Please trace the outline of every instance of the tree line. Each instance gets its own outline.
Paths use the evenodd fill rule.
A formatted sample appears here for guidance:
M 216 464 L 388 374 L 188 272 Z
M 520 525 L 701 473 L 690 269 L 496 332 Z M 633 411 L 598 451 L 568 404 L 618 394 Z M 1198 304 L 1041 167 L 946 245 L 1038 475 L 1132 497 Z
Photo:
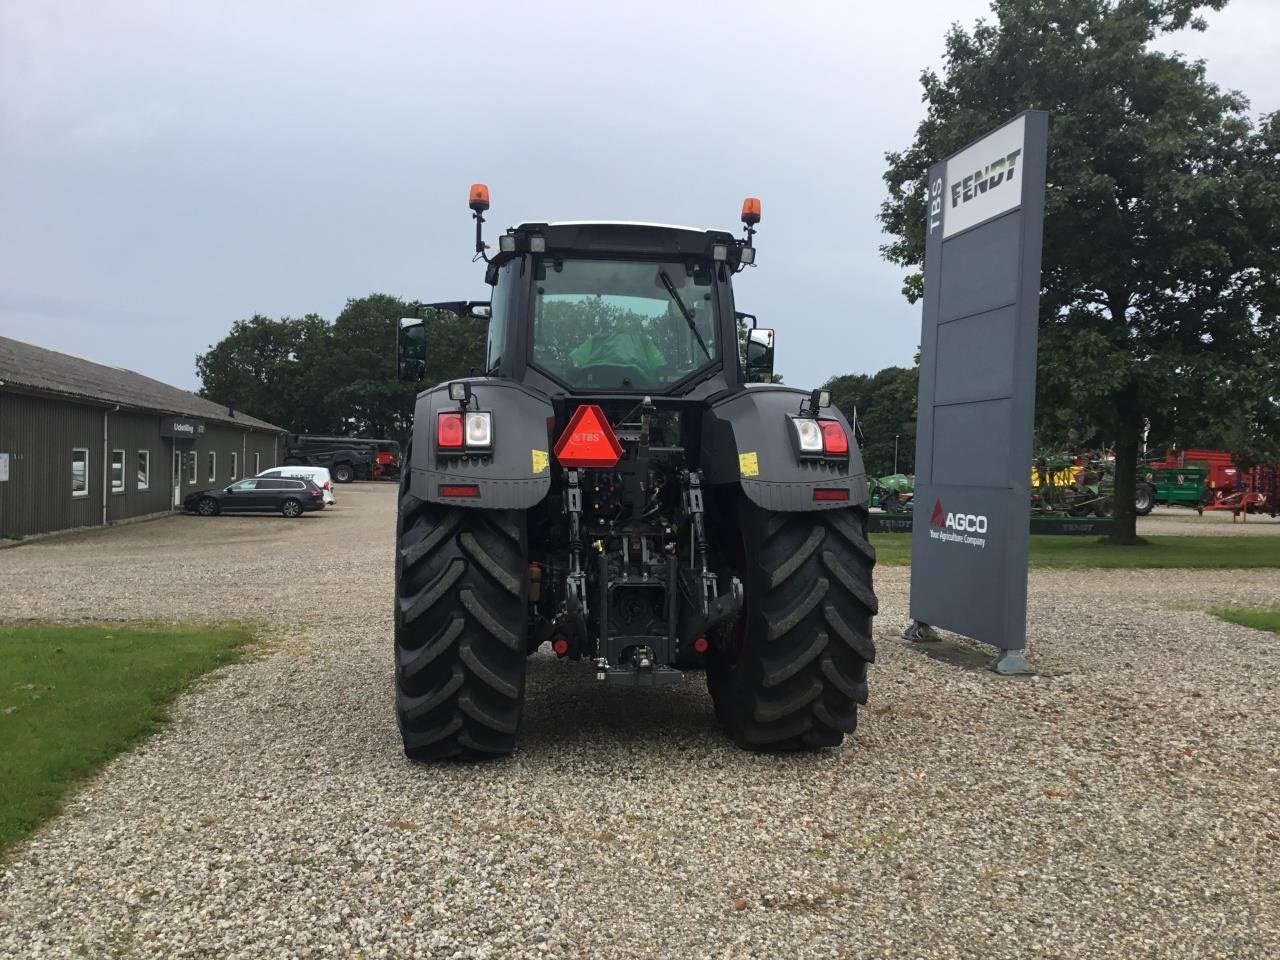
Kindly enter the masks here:
M 409 302 L 385 293 L 350 299 L 332 323 L 315 314 L 275 319 L 260 315 L 235 322 L 229 334 L 196 359 L 201 395 L 222 404 L 228 404 L 292 432 L 367 437 L 405 441 L 411 425 L 417 385 L 398 380 L 395 368 L 397 319 L 415 314 Z M 436 312 L 430 325 L 431 343 L 424 380 L 431 384 L 469 374 L 482 360 L 487 329 L 485 321 Z

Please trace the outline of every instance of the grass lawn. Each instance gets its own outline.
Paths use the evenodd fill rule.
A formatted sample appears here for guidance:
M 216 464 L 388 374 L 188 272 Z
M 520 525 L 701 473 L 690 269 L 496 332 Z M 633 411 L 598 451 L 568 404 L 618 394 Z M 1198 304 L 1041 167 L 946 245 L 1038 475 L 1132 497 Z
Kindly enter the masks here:
M 1031 535 L 1030 566 L 1045 568 L 1094 568 L 1117 569 L 1155 568 L 1174 569 L 1213 569 L 1280 568 L 1280 537 L 1179 536 L 1152 536 L 1141 546 L 1114 546 L 1093 537 Z M 876 548 L 879 563 L 889 565 L 910 565 L 910 533 L 880 533 L 871 535 L 871 542 Z
M 236 658 L 255 632 L 251 626 L 93 624 L 69 626 L 0 625 L 0 852 L 28 835 L 58 809 L 64 794 L 111 759 L 159 728 L 167 720 L 167 704 L 195 678 Z
M 1280 607 L 1221 607 L 1211 609 L 1210 613 L 1219 618 L 1248 628 L 1280 634 Z

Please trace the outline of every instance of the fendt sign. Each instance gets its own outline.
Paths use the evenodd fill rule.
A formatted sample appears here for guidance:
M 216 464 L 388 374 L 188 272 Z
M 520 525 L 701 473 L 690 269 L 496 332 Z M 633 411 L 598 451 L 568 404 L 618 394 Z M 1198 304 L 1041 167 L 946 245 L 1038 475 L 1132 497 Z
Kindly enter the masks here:
M 910 613 L 917 623 L 941 626 L 1004 650 L 994 666 L 1003 672 L 1024 671 L 1030 478 L 1048 114 L 1029 110 L 929 170 L 916 463 L 915 510 L 931 512 L 914 517 Z

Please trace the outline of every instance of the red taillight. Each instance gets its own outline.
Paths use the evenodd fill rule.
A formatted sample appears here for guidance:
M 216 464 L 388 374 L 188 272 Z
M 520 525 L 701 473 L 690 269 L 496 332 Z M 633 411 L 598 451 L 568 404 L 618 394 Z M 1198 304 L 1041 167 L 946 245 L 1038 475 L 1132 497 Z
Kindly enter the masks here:
M 440 485 L 438 488 L 438 496 L 446 498 L 475 498 L 480 496 L 478 485 Z
M 825 454 L 843 455 L 848 453 L 848 439 L 843 427 L 837 420 L 820 420 L 819 425 L 822 432 Z
M 557 637 L 552 644 L 553 651 L 558 656 L 563 656 L 567 654 L 570 648 L 569 641 L 563 637 Z
M 438 414 L 437 425 L 437 446 L 446 449 L 461 449 L 464 445 L 463 416 L 461 412 L 444 412 Z
M 312 490 L 311 493 L 312 498 L 319 498 L 324 494 L 319 490 Z
M 331 481 L 327 480 L 323 482 L 323 489 L 325 490 L 329 490 L 330 488 L 330 482 Z
M 696 653 L 701 654 L 705 653 L 709 647 L 708 639 L 704 636 L 697 636 L 693 642 L 693 648 Z
M 592 404 L 577 407 L 567 427 L 555 445 L 554 453 L 558 461 L 566 467 L 589 467 L 606 468 L 613 467 L 622 456 L 622 449 L 601 408 Z
M 818 488 L 813 490 L 812 497 L 813 501 L 847 501 L 849 498 L 849 490 L 842 488 Z

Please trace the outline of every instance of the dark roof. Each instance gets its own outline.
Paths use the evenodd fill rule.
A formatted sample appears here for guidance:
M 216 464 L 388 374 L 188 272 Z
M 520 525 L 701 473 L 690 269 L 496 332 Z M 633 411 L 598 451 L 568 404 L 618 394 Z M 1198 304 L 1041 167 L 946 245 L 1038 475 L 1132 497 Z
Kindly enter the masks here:
M 58 395 L 81 401 L 122 406 L 265 430 L 283 432 L 281 428 L 238 411 L 231 417 L 226 406 L 129 370 L 105 365 L 0 336 L 0 380 L 5 384 Z

